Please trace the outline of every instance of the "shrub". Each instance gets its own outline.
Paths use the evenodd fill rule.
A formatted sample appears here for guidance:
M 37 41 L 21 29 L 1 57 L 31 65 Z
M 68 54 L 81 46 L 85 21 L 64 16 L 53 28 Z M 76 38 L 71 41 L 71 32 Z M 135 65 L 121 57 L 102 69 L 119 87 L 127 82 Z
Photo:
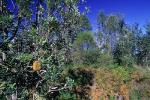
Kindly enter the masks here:
M 18 54 L 16 57 L 16 59 L 20 61 L 25 63 L 30 62 L 30 61 L 33 57 L 33 55 L 32 54 L 24 53 L 20 53 L 22 54 Z
M 95 49 L 97 50 L 93 50 L 83 51 L 81 55 L 83 56 L 81 57 L 83 61 L 83 64 L 88 65 L 97 64 L 100 56 L 99 50 Z
M 56 98 L 59 100 L 78 100 L 76 94 L 72 93 L 68 91 L 61 91 L 59 96 Z
M 130 93 L 130 100 L 141 100 L 142 98 L 141 99 L 141 95 L 140 91 L 136 90 L 131 90 Z
M 117 75 L 115 76 L 122 80 L 125 81 L 130 79 L 130 74 L 129 70 L 126 69 L 126 68 L 119 66 L 121 67 L 117 67 L 113 69 L 112 68 L 114 75 Z
M 112 64 L 113 64 L 113 60 L 112 56 L 107 53 L 101 53 L 99 58 L 98 59 L 99 64 L 102 66 L 108 66 Z

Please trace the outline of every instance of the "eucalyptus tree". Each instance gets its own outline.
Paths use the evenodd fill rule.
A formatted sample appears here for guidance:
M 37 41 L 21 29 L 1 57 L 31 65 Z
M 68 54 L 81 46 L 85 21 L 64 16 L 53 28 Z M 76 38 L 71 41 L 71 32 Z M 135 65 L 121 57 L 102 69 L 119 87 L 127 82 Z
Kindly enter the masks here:
M 81 31 L 91 31 L 92 29 L 92 27 L 89 20 L 86 15 L 82 14 L 80 18 L 81 24 L 80 28 L 81 26 Z
M 106 48 L 103 50 L 105 50 L 110 54 L 111 54 L 113 50 L 112 50 L 115 45 L 119 39 L 119 38 L 122 33 L 121 29 L 122 31 L 122 29 L 125 25 L 123 18 L 120 14 L 113 14 L 107 15 L 103 12 L 100 12 L 98 15 L 97 21 L 98 23 L 98 33 L 103 42 L 102 43 L 103 46 L 100 47 L 104 48 L 102 47 Z
M 115 46 L 113 50 L 113 56 L 115 63 L 119 64 L 117 65 L 122 65 L 127 67 L 128 66 L 132 66 L 135 62 L 134 55 L 134 51 L 135 47 L 134 49 L 135 40 L 134 33 L 129 29 L 131 28 L 125 27 L 122 29 L 122 32 L 121 36 L 120 36 L 118 41 Z
M 101 30 L 103 30 L 104 31 L 106 27 L 106 25 L 107 15 L 102 11 L 98 13 L 97 21 L 98 25 L 98 29 Z
M 150 35 L 150 22 L 147 22 L 145 26 L 146 34 L 149 35 Z
M 149 53 L 150 49 L 150 44 L 149 46 L 150 40 L 149 42 L 150 38 L 149 32 L 150 30 L 149 31 L 150 27 L 150 23 L 148 23 L 150 22 L 146 23 L 145 27 L 146 33 L 144 34 L 138 34 L 140 33 L 136 34 L 136 44 L 137 42 L 136 47 L 136 56 L 135 54 L 137 62 L 138 65 L 142 65 L 148 67 L 150 66 L 150 51 Z
M 149 46 L 150 40 L 150 36 L 149 35 L 145 35 L 141 37 L 139 47 L 140 49 L 137 55 L 138 55 L 138 64 L 140 64 L 144 66 L 149 67 L 150 65 L 150 54 L 149 49 L 150 51 L 150 44 Z
M 118 65 L 123 65 L 128 66 L 133 64 L 134 62 L 136 42 L 136 37 L 135 39 L 136 34 L 125 22 L 123 18 L 120 14 L 113 14 L 107 15 L 103 12 L 100 12 L 97 19 L 98 23 L 98 36 L 100 37 L 99 41 L 101 41 L 101 49 L 105 54 L 107 51 L 108 55 L 109 55 L 113 57 L 115 63 L 120 64 Z M 134 31 L 136 31 L 135 29 Z
M 99 55 L 99 51 L 96 45 L 96 43 L 94 39 L 93 34 L 92 32 L 81 32 L 81 33 L 77 35 L 77 38 L 75 42 L 74 43 L 74 53 L 73 51 L 74 56 L 73 54 L 74 62 L 76 64 L 96 64 L 98 61 Z

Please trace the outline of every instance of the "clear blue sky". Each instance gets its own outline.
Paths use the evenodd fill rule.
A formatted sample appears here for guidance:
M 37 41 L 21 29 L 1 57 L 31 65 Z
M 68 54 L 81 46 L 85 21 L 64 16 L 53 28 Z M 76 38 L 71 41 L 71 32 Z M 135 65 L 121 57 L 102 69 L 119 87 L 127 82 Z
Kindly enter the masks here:
M 132 24 L 136 22 L 140 24 L 140 25 L 142 28 L 145 22 L 146 24 L 146 21 L 150 20 L 150 0 L 87 0 L 87 4 L 86 4 L 89 8 L 90 6 L 90 13 L 89 11 L 88 16 L 92 25 L 93 29 L 93 31 L 95 31 L 97 26 L 96 20 L 98 12 L 101 10 L 102 10 L 108 14 L 111 13 L 120 13 L 124 16 L 125 20 L 128 24 Z M 8 8 L 13 11 L 17 13 L 17 10 L 14 10 L 13 7 L 12 1 L 16 1 L 14 0 L 6 0 L 8 4 Z M 36 1 L 38 0 L 33 0 Z
M 95 31 L 97 25 L 96 22 L 97 13 L 101 10 L 105 11 L 108 14 L 112 12 L 114 13 L 118 12 L 122 14 L 123 14 L 124 17 L 126 22 L 130 24 L 133 24 L 135 22 L 139 23 L 141 27 L 146 23 L 146 21 L 150 20 L 150 0 L 87 0 L 87 4 L 90 8 L 90 12 L 89 12 L 88 16 L 93 27 L 93 31 Z

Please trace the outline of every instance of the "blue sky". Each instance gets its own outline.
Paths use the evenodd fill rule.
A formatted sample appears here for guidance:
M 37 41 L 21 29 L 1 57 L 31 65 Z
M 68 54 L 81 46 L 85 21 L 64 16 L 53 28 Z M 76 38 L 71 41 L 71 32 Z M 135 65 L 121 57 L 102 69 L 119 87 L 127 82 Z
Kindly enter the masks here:
M 111 13 L 121 13 L 123 15 L 126 22 L 126 23 L 131 24 L 135 23 L 135 22 L 139 23 L 141 27 L 143 27 L 145 23 L 149 20 L 150 20 L 150 0 L 87 0 L 87 1 L 86 5 L 90 8 L 90 12 L 87 15 L 89 18 L 93 28 L 93 31 L 96 31 L 97 26 L 97 22 L 96 21 L 97 15 L 100 10 L 102 10 L 106 13 L 108 14 Z M 14 10 L 13 7 L 14 3 L 11 2 L 16 0 L 5 0 L 7 1 L 9 6 L 8 5 L 8 9 L 15 13 L 16 15 L 18 10 Z M 34 4 L 33 7 L 31 8 L 35 8 L 34 6 L 35 6 Z M 38 0 L 34 0 L 35 2 Z
M 108 14 L 111 13 L 117 13 L 117 12 L 122 14 L 124 16 L 126 23 L 131 24 L 135 23 L 135 22 L 139 23 L 141 27 L 143 27 L 145 22 L 146 23 L 149 19 L 150 21 L 150 0 L 87 0 L 87 4 L 90 8 L 90 13 L 89 11 L 88 16 L 93 27 L 93 31 L 97 30 L 96 29 L 97 24 L 96 21 L 97 13 L 101 10 L 102 10 Z

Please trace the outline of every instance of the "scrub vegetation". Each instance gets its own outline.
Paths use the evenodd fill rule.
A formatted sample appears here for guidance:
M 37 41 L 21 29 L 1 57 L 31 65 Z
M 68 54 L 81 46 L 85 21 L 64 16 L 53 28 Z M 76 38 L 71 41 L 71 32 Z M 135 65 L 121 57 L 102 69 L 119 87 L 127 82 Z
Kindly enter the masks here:
M 87 7 L 85 7 L 83 12 L 81 12 L 80 6 L 84 6 L 85 0 L 12 0 L 0 0 L 0 100 L 149 100 L 150 98 L 150 22 L 145 23 L 145 31 L 142 30 L 137 23 L 132 25 L 128 25 L 121 14 L 115 13 L 106 14 L 105 12 L 101 11 L 97 14 L 97 31 L 93 33 L 88 17 L 85 15 L 89 12 Z

